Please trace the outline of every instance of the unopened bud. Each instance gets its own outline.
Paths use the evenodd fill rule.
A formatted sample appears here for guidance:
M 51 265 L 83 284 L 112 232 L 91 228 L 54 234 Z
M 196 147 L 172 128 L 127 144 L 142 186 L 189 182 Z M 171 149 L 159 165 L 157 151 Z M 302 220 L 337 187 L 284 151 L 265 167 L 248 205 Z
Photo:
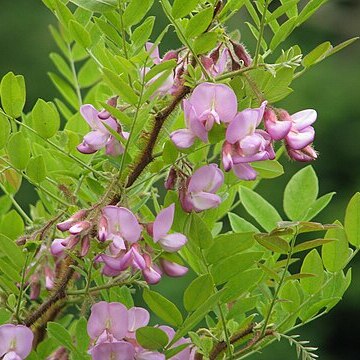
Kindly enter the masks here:
M 251 66 L 252 60 L 251 56 L 249 54 L 243 44 L 240 44 L 233 41 L 231 41 L 232 46 L 233 44 L 233 49 L 235 54 L 239 61 L 241 61 L 245 67 L 247 67 Z
M 177 179 L 177 173 L 175 169 L 173 168 L 170 169 L 170 170 L 167 178 L 164 185 L 167 190 L 173 190 L 175 187 Z

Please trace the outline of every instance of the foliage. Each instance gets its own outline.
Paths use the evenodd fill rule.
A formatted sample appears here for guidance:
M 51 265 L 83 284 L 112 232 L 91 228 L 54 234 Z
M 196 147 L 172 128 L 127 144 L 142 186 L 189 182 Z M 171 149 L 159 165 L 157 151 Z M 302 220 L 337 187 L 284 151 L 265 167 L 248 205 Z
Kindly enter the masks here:
M 116 353 L 115 343 L 131 353 L 129 338 L 150 353 L 163 360 L 181 355 L 198 359 L 242 359 L 269 345 L 276 339 L 286 339 L 304 359 L 315 359 L 314 348 L 289 333 L 329 312 L 342 298 L 351 282 L 350 262 L 360 249 L 360 193 L 350 199 L 343 221 L 321 224 L 313 220 L 330 202 L 334 193 L 319 196 L 318 178 L 310 164 L 295 174 L 284 189 L 283 209 L 277 209 L 255 191 L 259 183 L 282 175 L 286 166 L 285 151 L 292 159 L 307 162 L 316 159 L 311 125 L 316 119 L 316 111 L 308 110 L 291 115 L 275 105 L 290 94 L 292 82 L 309 69 L 352 43 L 354 38 L 335 46 L 326 41 L 305 55 L 297 45 L 280 51 L 283 42 L 327 1 L 310 0 L 302 8 L 297 0 L 274 2 L 270 1 L 160 0 L 163 12 L 169 23 L 156 39 L 152 35 L 155 17 L 148 15 L 154 2 L 150 0 L 42 0 L 59 22 L 50 30 L 60 52 L 49 55 L 59 73 L 48 73 L 60 96 L 52 101 L 39 99 L 30 113 L 24 113 L 26 90 L 24 77 L 8 72 L 1 81 L 0 138 L 0 277 L 0 324 L 18 324 L 19 334 L 25 324 L 35 336 L 29 359 L 54 359 L 66 354 L 75 359 L 96 358 L 99 334 L 93 336 L 91 316 L 97 304 L 107 307 L 109 321 L 115 319 L 112 307 L 125 312 L 130 319 L 137 317 L 133 297 L 140 293 L 149 310 L 169 326 L 151 327 L 146 320 L 136 328 L 124 323 L 125 332 L 120 336 L 111 321 L 104 322 L 107 336 L 113 330 L 114 340 L 107 340 L 109 354 Z M 175 278 L 184 275 L 190 267 L 196 276 L 183 293 L 184 312 L 163 295 L 150 287 L 166 275 Z M 256 49 L 252 58 L 236 32 L 227 34 L 226 22 L 241 9 L 246 9 L 253 22 L 247 24 L 254 36 Z M 26 213 L 15 199 L 24 179 L 37 191 L 38 199 Z M 175 32 L 183 46 L 160 57 L 158 46 L 171 30 Z M 235 214 L 240 206 L 248 213 L 251 222 Z M 245 153 L 255 143 L 259 148 L 253 154 Z M 210 108 L 202 107 L 211 92 Z M 218 165 L 221 160 L 225 175 Z

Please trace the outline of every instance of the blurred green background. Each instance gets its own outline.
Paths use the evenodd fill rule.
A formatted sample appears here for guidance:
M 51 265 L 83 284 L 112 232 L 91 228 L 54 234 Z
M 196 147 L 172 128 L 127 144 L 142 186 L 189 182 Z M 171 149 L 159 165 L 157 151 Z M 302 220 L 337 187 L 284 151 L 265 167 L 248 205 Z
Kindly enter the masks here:
M 325 213 L 318 216 L 317 220 L 327 222 L 337 219 L 343 220 L 345 207 L 353 193 L 360 190 L 360 41 L 340 53 L 328 59 L 294 82 L 293 87 L 295 92 L 280 105 L 291 113 L 307 108 L 315 108 L 319 114 L 318 120 L 315 126 L 317 133 L 315 145 L 320 154 L 319 159 L 313 164 L 320 179 L 320 193 L 324 194 L 331 191 L 336 191 L 337 195 Z M 49 53 L 57 50 L 48 30 L 48 25 L 55 22 L 51 14 L 40 0 L 0 0 L 0 77 L 11 70 L 18 74 L 23 74 L 26 78 L 28 98 L 26 110 L 30 110 L 38 97 L 49 100 L 58 95 L 46 73 L 55 69 L 49 59 Z M 353 262 L 353 282 L 344 299 L 330 314 L 298 331 L 303 340 L 311 340 L 312 346 L 319 346 L 318 354 L 322 360 L 359 360 L 358 342 L 360 331 L 360 257 Z M 335 44 L 360 34 L 360 0 L 330 0 L 311 20 L 293 34 L 284 48 L 298 43 L 305 54 L 320 43 L 329 40 Z M 282 192 L 287 181 L 304 164 L 286 163 L 286 175 L 276 180 L 264 181 L 258 189 L 262 195 L 281 209 Z M 273 344 L 261 354 L 251 357 L 255 359 L 278 360 L 296 359 L 295 349 L 291 349 L 287 343 Z M 160 286 L 162 291 L 168 294 L 171 299 L 177 302 L 181 300 L 182 292 L 191 275 L 181 281 L 164 280 Z M 240 14 L 229 23 L 229 30 L 239 28 L 242 34 L 242 39 L 252 53 L 254 49 L 254 40 L 244 24 L 246 20 L 244 12 Z M 157 15 L 157 34 L 165 26 L 166 21 L 157 4 L 151 11 Z M 19 195 L 22 205 L 33 201 L 33 194 L 26 185 Z M 170 34 L 162 45 L 162 52 L 178 45 L 175 35 Z

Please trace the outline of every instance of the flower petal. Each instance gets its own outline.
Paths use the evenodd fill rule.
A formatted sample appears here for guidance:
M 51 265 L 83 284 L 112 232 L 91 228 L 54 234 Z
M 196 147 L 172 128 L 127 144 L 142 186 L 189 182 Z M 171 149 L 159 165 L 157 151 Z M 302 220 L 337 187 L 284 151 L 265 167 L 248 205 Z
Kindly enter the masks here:
M 150 319 L 150 315 L 148 311 L 146 309 L 138 307 L 133 307 L 128 310 L 128 331 L 130 332 L 134 332 L 139 328 L 148 325 Z
M 101 121 L 98 117 L 99 112 L 95 109 L 93 105 L 89 104 L 81 105 L 80 112 L 83 117 L 93 130 L 95 130 L 99 129 L 101 122 Z
M 179 250 L 186 244 L 187 240 L 186 236 L 182 234 L 178 233 L 173 233 L 175 234 L 169 234 L 159 239 L 159 243 L 163 249 L 169 252 L 175 252 Z
M 107 218 L 109 227 L 111 233 L 115 234 L 119 232 L 123 239 L 131 243 L 137 242 L 139 240 L 142 230 L 134 214 L 129 210 L 123 207 L 111 206 L 106 206 L 103 210 L 103 215 Z
M 286 142 L 288 146 L 292 149 L 297 150 L 303 149 L 304 148 L 313 142 L 315 137 L 315 131 L 313 127 L 309 126 L 308 127 L 299 132 L 291 131 L 289 133 L 286 138 Z
M 6 324 L 1 326 L 0 327 L 0 357 L 1 357 L 11 350 L 15 352 L 16 355 L 19 355 L 21 359 L 25 359 L 28 356 L 32 349 L 32 344 L 34 336 L 32 332 L 28 327 L 21 325 Z
M 146 350 L 137 354 L 135 358 L 137 360 L 164 360 L 166 359 L 165 355 L 160 353 L 151 351 L 146 351 Z M 172 358 L 174 359 L 173 356 Z
M 122 341 L 110 343 L 105 342 L 98 345 L 93 348 L 91 352 L 92 358 L 94 360 L 134 360 L 135 352 L 133 345 L 128 342 Z
M 170 230 L 173 223 L 175 210 L 175 204 L 171 204 L 169 207 L 165 208 L 161 211 L 159 213 L 156 217 L 156 218 L 153 224 L 153 236 L 154 242 L 156 242 L 162 237 L 166 235 Z
M 90 132 L 84 136 L 83 140 L 85 144 L 89 147 L 93 149 L 98 150 L 104 147 L 108 143 L 110 136 L 109 134 L 105 134 L 99 131 L 100 130 L 96 130 Z
M 160 262 L 162 268 L 166 275 L 170 276 L 171 277 L 179 277 L 183 276 L 188 272 L 188 268 L 179 264 L 163 259 L 161 259 Z
M 180 129 L 171 133 L 170 136 L 171 140 L 174 142 L 175 146 L 179 148 L 180 149 L 185 149 L 191 147 L 194 143 L 196 136 L 191 130 L 187 129 Z
M 197 192 L 199 193 L 192 194 L 192 203 L 196 211 L 203 211 L 208 209 L 217 207 L 221 202 L 222 200 L 218 195 L 205 192 Z
M 257 174 L 256 172 L 249 164 L 245 163 L 240 163 L 242 164 L 237 164 L 233 166 L 233 170 L 236 176 L 241 179 L 244 180 L 255 180 L 257 176 Z
M 300 131 L 311 125 L 316 121 L 317 117 L 317 113 L 315 110 L 311 109 L 307 109 L 296 113 L 290 116 L 293 122 L 293 125 L 296 130 Z
M 190 179 L 188 187 L 188 191 L 196 193 L 201 191 L 212 192 L 210 193 L 216 192 L 223 183 L 224 179 L 224 176 L 222 172 L 215 163 L 214 164 L 206 165 L 196 170 Z
M 102 301 L 93 305 L 91 309 L 91 314 L 88 320 L 87 327 L 87 332 L 91 339 L 95 339 L 101 335 L 104 331 L 106 327 L 107 320 L 109 316 L 108 302 Z

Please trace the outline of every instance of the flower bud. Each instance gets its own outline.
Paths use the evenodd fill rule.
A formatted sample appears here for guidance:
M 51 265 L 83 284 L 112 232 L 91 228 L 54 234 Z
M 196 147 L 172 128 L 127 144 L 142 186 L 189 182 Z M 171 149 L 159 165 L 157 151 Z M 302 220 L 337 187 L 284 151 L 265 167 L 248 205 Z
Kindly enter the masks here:
M 98 231 L 98 237 L 99 241 L 103 242 L 106 241 L 108 235 L 107 232 L 108 223 L 107 220 L 105 216 L 101 216 L 99 220 Z
M 98 113 L 98 117 L 102 120 L 105 120 L 112 116 L 111 115 L 107 110 L 104 109 Z M 115 96 L 111 98 L 107 101 L 108 106 L 116 107 L 117 103 L 118 96 L 117 98 L 117 96 Z
M 172 59 L 178 60 L 178 51 L 174 50 L 172 50 L 168 51 L 165 55 L 164 54 L 163 61 L 174 60 Z
M 87 230 L 91 227 L 91 223 L 88 221 L 80 221 L 71 226 L 71 227 L 69 230 L 69 232 L 73 235 L 77 235 Z
M 81 245 L 80 256 L 83 257 L 87 255 L 89 251 L 90 247 L 90 237 L 87 235 L 85 235 L 81 240 Z
M 264 115 L 264 122 L 266 130 L 273 140 L 282 140 L 287 136 L 291 129 L 292 125 L 292 121 L 290 115 L 286 111 L 282 110 L 280 111 L 281 117 L 280 122 L 278 119 L 274 110 L 270 108 L 266 108 Z
M 57 224 L 57 228 L 62 232 L 67 231 L 72 227 L 74 223 L 85 218 L 87 214 L 87 210 L 81 209 L 83 210 L 81 210 L 77 212 L 68 219 L 64 221 Z
M 41 285 L 39 279 L 37 275 L 33 275 L 31 279 L 30 290 L 30 300 L 35 300 L 39 297 L 41 288 Z
M 161 267 L 165 274 L 171 277 L 181 277 L 185 275 L 188 271 L 188 268 L 179 264 L 163 259 L 160 259 L 160 263 Z
M 170 170 L 167 178 L 164 185 L 166 190 L 174 190 L 177 178 L 177 173 L 175 169 L 173 168 L 170 169 Z
M 233 41 L 231 41 L 232 46 L 233 44 L 233 49 L 235 54 L 239 61 L 241 61 L 245 67 L 247 67 L 251 66 L 252 61 L 251 57 L 247 51 L 243 44 L 240 44 Z
M 311 145 L 309 145 L 304 148 L 300 150 L 295 150 L 287 147 L 287 151 L 290 158 L 296 161 L 303 162 L 309 162 L 314 160 L 318 158 L 317 152 L 313 149 Z

